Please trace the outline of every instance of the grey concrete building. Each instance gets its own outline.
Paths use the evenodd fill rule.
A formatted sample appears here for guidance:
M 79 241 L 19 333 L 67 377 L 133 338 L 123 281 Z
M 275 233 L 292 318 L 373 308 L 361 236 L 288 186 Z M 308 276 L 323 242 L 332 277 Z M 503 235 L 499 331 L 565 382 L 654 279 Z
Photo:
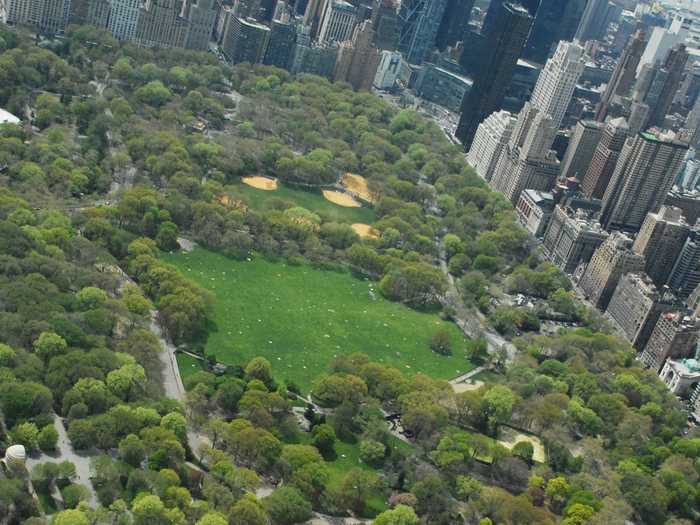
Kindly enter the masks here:
M 667 312 L 660 316 L 648 341 L 640 356 L 640 360 L 648 367 L 657 372 L 661 369 L 667 359 L 681 359 L 695 356 L 700 328 L 700 324 L 696 318 L 686 311 Z
M 590 120 L 581 120 L 577 124 L 571 138 L 565 155 L 562 161 L 561 168 L 561 178 L 575 178 L 582 180 L 590 165 L 595 151 L 599 143 L 605 126 L 601 123 Z

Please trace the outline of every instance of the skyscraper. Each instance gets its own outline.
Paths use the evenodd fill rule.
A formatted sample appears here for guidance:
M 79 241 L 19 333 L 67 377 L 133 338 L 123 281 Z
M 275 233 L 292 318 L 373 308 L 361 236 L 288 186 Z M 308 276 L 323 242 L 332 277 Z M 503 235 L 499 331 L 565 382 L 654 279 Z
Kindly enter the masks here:
M 632 250 L 645 258 L 645 272 L 653 281 L 658 288 L 665 285 L 675 262 L 683 247 L 690 232 L 690 226 L 684 221 L 680 208 L 661 206 L 658 213 L 649 213 L 646 218 L 635 240 Z
M 644 267 L 644 258 L 631 251 L 632 241 L 629 237 L 620 232 L 613 232 L 594 253 L 579 282 L 579 286 L 585 294 L 596 307 L 602 310 L 606 309 L 617 285 L 622 276 L 631 272 L 642 272 Z
M 623 97 L 629 94 L 636 78 L 636 72 L 638 65 L 647 43 L 646 33 L 642 31 L 637 31 L 632 37 L 625 48 L 617 64 L 602 96 L 597 108 L 596 120 L 603 122 L 608 114 L 609 108 L 611 103 L 615 97 Z
M 554 128 L 558 129 L 571 100 L 577 82 L 584 68 L 584 50 L 578 43 L 561 41 L 558 45 L 556 52 L 547 62 L 540 74 L 531 97 L 531 104 L 541 112 L 551 117 Z
M 531 32 L 523 53 L 524 58 L 543 65 L 559 41 L 569 41 L 574 38 L 586 4 L 586 0 L 541 0 L 536 15 Z
M 488 115 L 500 109 L 507 87 L 512 77 L 515 66 L 520 55 L 532 24 L 532 18 L 526 9 L 520 5 L 508 2 L 501 5 L 502 14 L 497 18 L 492 29 L 486 37 L 486 47 L 490 67 L 482 69 L 476 77 L 469 93 L 463 100 L 460 120 L 455 135 L 462 143 L 466 152 L 470 148 L 479 125 Z
M 458 41 L 462 41 L 464 33 L 470 20 L 471 12 L 476 0 L 447 0 L 446 7 L 438 30 L 435 44 L 438 49 L 443 50 L 449 46 L 454 46 Z
M 430 50 L 434 47 L 438 31 L 448 0 L 403 0 L 399 11 L 400 31 L 399 48 L 410 63 L 415 64 L 421 64 Z
M 342 0 L 327 0 L 321 17 L 320 28 L 318 36 L 319 43 L 340 43 L 351 39 L 356 22 L 357 8 L 351 4 Z
M 688 144 L 677 140 L 675 134 L 651 130 L 628 140 L 623 149 L 612 177 L 604 195 L 601 222 L 606 229 L 621 229 L 629 231 L 638 231 L 648 212 L 657 210 L 663 202 L 672 186 L 688 148 Z
M 561 178 L 576 178 L 582 180 L 590 165 L 595 151 L 600 141 L 605 126 L 601 123 L 589 120 L 580 120 L 577 124 L 571 138 L 562 162 L 561 173 Z
M 375 38 L 374 43 L 378 49 L 383 50 L 393 51 L 398 48 L 399 40 L 399 29 L 398 8 L 393 0 L 378 0 L 373 4 L 372 18 L 372 22 Z
M 648 120 L 647 126 L 663 126 L 665 118 L 669 111 L 680 86 L 686 64 L 688 60 L 688 54 L 685 45 L 681 44 L 672 49 L 669 53 L 660 71 L 665 72 L 663 82 L 660 87 L 659 94 L 654 103 L 647 100 L 643 101 L 649 105 L 651 110 Z
M 576 35 L 576 39 L 581 42 L 585 42 L 589 40 L 600 40 L 605 34 L 607 30 L 607 22 L 609 18 L 610 10 L 610 4 L 609 0 L 589 0 L 583 13 Z
M 652 65 L 662 62 L 672 48 L 684 42 L 687 36 L 690 25 L 690 21 L 686 21 L 680 17 L 676 17 L 672 22 L 669 28 L 659 27 L 655 27 L 652 29 L 645 48 L 637 67 L 637 75 L 639 75 L 644 65 Z
M 602 199 L 616 166 L 621 151 L 628 135 L 628 126 L 624 118 L 618 118 L 607 123 L 594 153 L 589 167 L 582 179 L 581 188 L 584 194 L 590 198 Z

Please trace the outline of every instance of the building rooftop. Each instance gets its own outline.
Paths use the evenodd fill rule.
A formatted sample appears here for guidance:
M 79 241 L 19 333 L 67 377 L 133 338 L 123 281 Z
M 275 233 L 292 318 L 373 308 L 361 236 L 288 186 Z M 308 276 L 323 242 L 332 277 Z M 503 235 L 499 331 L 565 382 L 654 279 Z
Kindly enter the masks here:
M 471 78 L 461 75 L 455 73 L 444 68 L 438 66 L 434 66 L 435 70 L 454 78 L 470 86 L 474 85 L 473 84 L 473 80 Z
M 669 364 L 675 369 L 678 374 L 687 378 L 700 378 L 700 361 L 693 358 L 687 358 L 689 359 L 675 360 L 669 360 Z

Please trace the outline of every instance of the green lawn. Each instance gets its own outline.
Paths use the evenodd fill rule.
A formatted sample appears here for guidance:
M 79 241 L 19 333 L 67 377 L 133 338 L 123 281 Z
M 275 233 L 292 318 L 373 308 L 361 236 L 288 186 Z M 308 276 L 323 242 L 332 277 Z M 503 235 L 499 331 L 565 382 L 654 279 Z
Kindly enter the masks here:
M 200 361 L 188 355 L 180 353 L 176 353 L 176 357 L 181 376 L 183 380 L 189 376 L 193 374 L 202 370 L 202 366 Z
M 274 191 L 266 191 L 253 188 L 242 183 L 238 183 L 227 187 L 233 197 L 240 197 L 252 208 L 258 210 L 263 208 L 266 201 L 274 197 L 281 198 L 291 201 L 298 205 L 316 213 L 324 219 L 337 222 L 372 224 L 376 219 L 374 211 L 371 207 L 365 206 L 361 208 L 348 208 L 337 205 L 328 201 L 319 193 L 298 190 L 279 184 L 278 189 Z
M 255 356 L 264 356 L 270 360 L 277 380 L 291 379 L 306 392 L 313 380 L 325 371 L 333 357 L 339 354 L 361 351 L 369 355 L 371 359 L 398 367 L 407 374 L 421 372 L 436 378 L 448 379 L 471 370 L 473 366 L 464 355 L 466 340 L 455 325 L 441 320 L 436 314 L 418 312 L 382 298 L 373 283 L 357 279 L 348 274 L 317 270 L 307 266 L 290 266 L 283 263 L 272 263 L 260 258 L 250 262 L 239 262 L 200 248 L 188 253 L 164 254 L 165 260 L 175 265 L 187 276 L 215 294 L 215 329 L 211 332 L 206 345 L 206 352 L 215 354 L 218 360 L 227 364 L 243 364 Z M 448 330 L 452 337 L 454 353 L 448 357 L 437 355 L 428 348 L 429 340 L 440 327 Z M 185 373 L 194 369 L 181 360 L 181 368 Z

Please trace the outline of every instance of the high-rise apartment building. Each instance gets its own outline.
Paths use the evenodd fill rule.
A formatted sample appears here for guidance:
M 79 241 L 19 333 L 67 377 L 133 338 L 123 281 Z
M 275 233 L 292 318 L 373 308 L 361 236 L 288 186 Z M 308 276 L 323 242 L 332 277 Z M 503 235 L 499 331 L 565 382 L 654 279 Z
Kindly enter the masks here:
M 26 25 L 39 27 L 42 21 L 46 4 L 49 0 L 6 0 L 5 6 L 6 20 L 7 23 L 17 25 Z
M 659 27 L 654 27 L 651 31 L 644 51 L 640 59 L 636 72 L 637 76 L 641 74 L 642 68 L 646 65 L 652 65 L 663 62 L 670 50 L 685 41 L 690 27 L 690 22 L 680 17 L 676 17 L 672 22 L 669 28 Z
M 374 34 L 370 20 L 366 20 L 356 27 L 352 41 L 341 44 L 338 54 L 334 76 L 336 80 L 347 81 L 355 90 L 367 90 L 371 89 L 381 57 L 379 50 L 373 44 Z
M 447 4 L 447 0 L 403 0 L 399 9 L 400 32 L 399 47 L 409 63 L 416 64 L 421 64 L 429 52 L 435 45 L 437 35 Z
M 579 282 L 579 286 L 584 293 L 596 307 L 602 310 L 606 309 L 617 285 L 622 276 L 628 273 L 644 271 L 644 258 L 631 251 L 632 239 L 620 232 L 613 232 L 594 253 Z
M 671 270 L 667 283 L 669 287 L 680 299 L 687 299 L 691 294 L 700 284 L 700 233 L 695 226 L 688 236 Z
M 658 288 L 665 285 L 690 232 L 690 227 L 685 221 L 679 208 L 662 206 L 657 213 L 649 212 L 636 238 L 632 248 L 635 253 L 644 257 L 646 262 L 645 271 Z
M 621 229 L 629 231 L 638 231 L 648 212 L 658 210 L 672 186 L 680 168 L 688 147 L 687 143 L 678 141 L 674 133 L 651 130 L 639 134 L 627 141 L 620 155 L 617 165 L 604 195 L 601 222 L 606 229 Z
M 677 306 L 674 298 L 669 294 L 665 294 L 657 288 L 648 276 L 643 273 L 628 273 L 622 277 L 617 285 L 605 313 L 619 327 L 626 338 L 636 349 L 641 350 L 645 347 L 661 314 L 670 310 Z
M 606 34 L 610 23 L 616 21 L 621 13 L 621 9 L 614 3 L 608 0 L 588 0 L 586 7 L 581 18 L 580 24 L 576 33 L 576 39 L 582 42 L 586 42 L 590 40 L 601 40 Z
M 485 181 L 490 181 L 496 168 L 502 152 L 509 141 L 517 119 L 509 112 L 501 110 L 487 117 L 479 126 L 474 140 L 467 156 L 467 161 Z
M 444 12 L 436 37 L 435 45 L 438 49 L 443 50 L 449 46 L 454 46 L 458 41 L 462 41 L 470 19 L 471 13 L 475 0 L 447 0 L 446 6 Z
M 268 42 L 270 31 L 269 27 L 249 19 L 241 19 L 232 15 L 225 29 L 222 44 L 222 51 L 230 63 L 235 64 L 243 62 L 248 62 L 252 64 L 261 62 Z
M 648 367 L 657 372 L 661 369 L 666 359 L 681 359 L 695 356 L 700 328 L 700 322 L 689 312 L 685 311 L 667 312 L 660 316 L 647 343 L 640 356 L 640 360 Z
M 590 165 L 583 178 L 581 185 L 582 192 L 589 198 L 602 199 L 606 189 L 614 172 L 619 157 L 629 133 L 628 125 L 625 119 L 621 117 L 612 120 L 607 123 L 601 137 L 600 141 L 593 154 Z
M 587 172 L 596 149 L 601 139 L 603 132 L 605 126 L 601 123 L 590 120 L 579 120 L 570 139 L 566 152 L 562 161 L 561 174 L 561 178 L 575 178 L 580 181 Z
M 607 238 L 609 234 L 600 225 L 597 221 L 593 219 L 582 210 L 574 210 L 568 207 L 557 205 L 554 210 L 542 242 L 544 256 L 566 273 L 573 274 L 579 265 L 588 263 L 595 252 Z
M 290 69 L 296 40 L 296 29 L 293 24 L 279 20 L 273 20 L 271 25 L 269 41 L 264 55 L 263 64 L 270 65 L 283 69 Z
M 468 95 L 464 99 L 459 123 L 455 135 L 463 145 L 466 152 L 470 149 L 479 124 L 489 115 L 500 109 L 507 88 L 513 75 L 514 70 L 532 25 L 532 17 L 525 8 L 516 3 L 506 2 L 500 6 L 501 12 L 485 37 L 484 51 L 489 55 L 484 60 L 489 64 L 489 68 L 481 68 Z
M 107 27 L 116 38 L 123 41 L 130 41 L 136 39 L 137 26 L 140 12 L 141 0 L 111 0 L 111 9 Z
M 586 5 L 586 0 L 541 0 L 537 10 L 533 26 L 523 53 L 525 59 L 541 64 L 545 63 L 559 41 L 571 41 L 575 35 Z
M 670 51 L 662 65 L 661 69 L 655 68 L 656 76 L 662 78 L 658 92 L 658 96 L 654 96 L 652 100 L 643 100 L 651 109 L 646 126 L 664 126 L 666 116 L 669 112 L 675 96 L 679 89 L 683 76 L 686 64 L 688 60 L 688 54 L 685 45 L 681 44 Z M 658 83 L 653 81 L 652 86 Z
M 637 68 L 647 43 L 646 33 L 642 31 L 637 31 L 631 38 L 617 63 L 610 81 L 609 81 L 598 105 L 596 115 L 596 120 L 603 122 L 607 116 L 611 104 L 616 97 L 623 97 L 628 96 L 635 82 Z
M 327 44 L 344 42 L 351 39 L 356 22 L 357 8 L 351 4 L 342 0 L 327 0 L 322 14 L 318 38 L 319 42 Z

